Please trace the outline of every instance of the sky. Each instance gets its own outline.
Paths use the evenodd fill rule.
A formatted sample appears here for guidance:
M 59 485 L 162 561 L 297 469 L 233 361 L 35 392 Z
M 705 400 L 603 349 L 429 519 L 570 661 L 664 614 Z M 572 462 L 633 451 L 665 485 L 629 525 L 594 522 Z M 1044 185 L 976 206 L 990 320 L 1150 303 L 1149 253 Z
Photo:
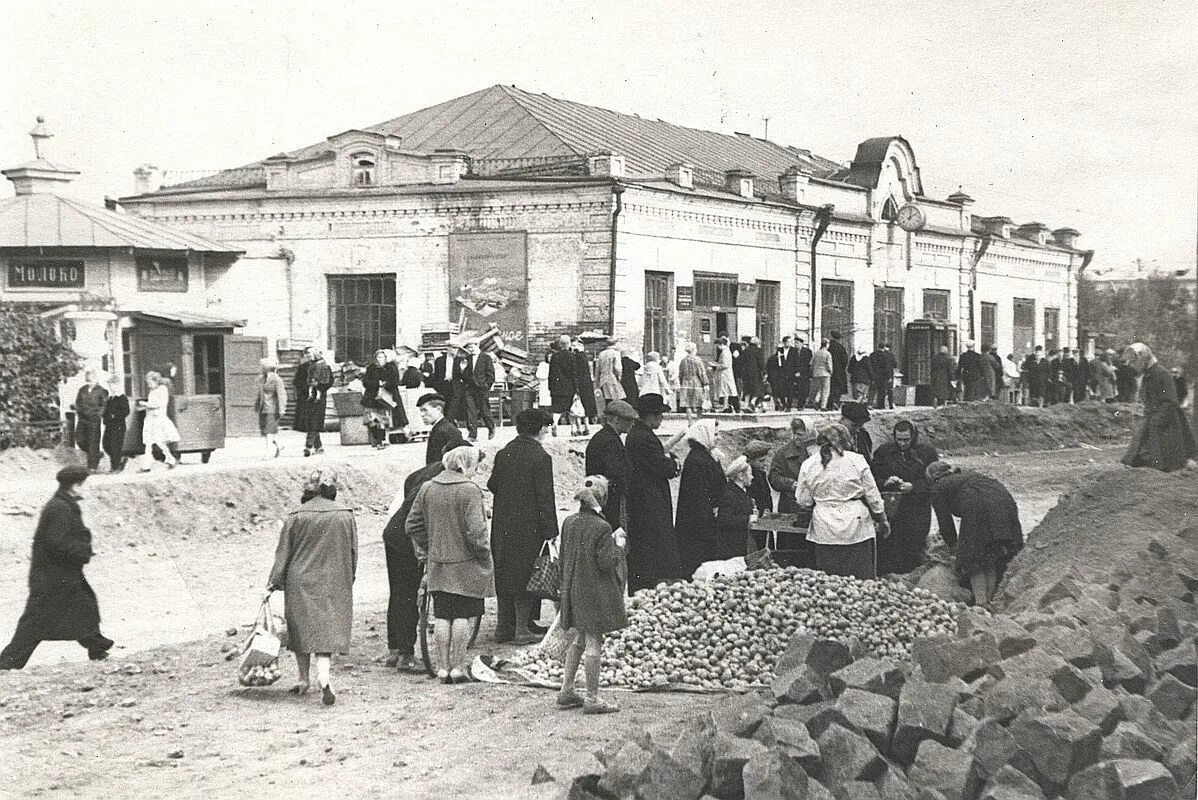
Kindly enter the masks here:
M 943 198 L 960 187 L 977 200 L 974 212 L 1081 230 L 1079 246 L 1097 250 L 1092 270 L 1124 269 L 1136 259 L 1167 270 L 1194 265 L 1198 230 L 1198 2 L 988 1 L 869 2 L 618 0 L 594 2 L 321 2 L 270 0 L 202 3 L 76 0 L 53 4 L 0 0 L 6 22 L 0 34 L 0 167 L 32 159 L 29 131 L 40 114 L 53 134 L 45 155 L 84 172 L 71 193 L 92 201 L 133 193 L 132 169 L 145 162 L 178 173 L 237 166 L 313 143 L 349 128 L 364 127 L 497 83 L 698 128 L 763 135 L 767 116 L 770 139 L 847 163 L 860 140 L 901 134 L 913 145 L 928 196 Z

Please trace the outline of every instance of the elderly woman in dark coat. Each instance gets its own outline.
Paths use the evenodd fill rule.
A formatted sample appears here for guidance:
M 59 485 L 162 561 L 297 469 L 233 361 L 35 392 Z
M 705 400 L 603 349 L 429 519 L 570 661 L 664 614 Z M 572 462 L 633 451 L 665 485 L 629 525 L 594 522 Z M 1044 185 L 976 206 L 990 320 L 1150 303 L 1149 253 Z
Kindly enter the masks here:
M 723 560 L 746 555 L 748 551 L 749 526 L 756 513 L 755 504 L 749 493 L 754 478 L 752 467 L 745 457 L 741 455 L 726 470 L 726 483 L 716 512 L 717 542 L 716 558 Z
M 469 682 L 466 650 L 473 632 L 472 619 L 485 614 L 485 597 L 494 596 L 494 570 L 481 489 L 470 479 L 477 470 L 480 457 L 479 450 L 464 445 L 446 453 L 442 460 L 445 470 L 422 486 L 413 503 L 405 525 L 419 560 L 426 565 L 427 587 L 432 594 L 436 644 L 439 663 L 437 677 L 445 683 Z
M 878 542 L 878 574 L 903 574 L 911 572 L 921 565 L 931 522 L 931 486 L 924 472 L 928 465 L 940 459 L 935 448 L 920 441 L 919 430 L 908 420 L 901 420 L 893 427 L 893 440 L 883 444 L 875 451 L 871 467 L 878 486 L 882 492 L 903 492 L 890 518 L 891 536 Z
M 67 467 L 57 472 L 58 489 L 42 510 L 34 536 L 28 584 L 29 592 L 27 603 L 11 642 L 0 653 L 0 670 L 22 669 L 42 641 L 74 640 L 87 649 L 90 660 L 105 659 L 114 642 L 100 634 L 100 618 L 96 596 L 83 574 L 83 568 L 93 556 L 91 533 L 83 523 L 79 503 L 82 487 L 90 472 L 86 467 Z
M 386 350 L 376 350 L 374 357 L 374 362 L 367 367 L 362 380 L 364 391 L 361 403 L 365 411 L 365 423 L 370 433 L 373 448 L 380 449 L 388 447 L 387 433 L 390 429 L 407 427 L 407 420 L 399 391 L 401 378 L 397 364 L 389 359 Z
M 552 460 L 541 444 L 551 419 L 539 410 L 527 409 L 516 415 L 517 437 L 496 454 L 494 465 L 487 486 L 494 496 L 491 542 L 494 557 L 498 618 L 495 633 L 496 641 L 531 645 L 542 638 L 529 628 L 533 598 L 526 592 L 535 562 L 546 541 L 556 538 L 558 534 Z
M 1157 361 L 1150 348 L 1142 343 L 1135 343 L 1125 350 L 1124 359 L 1141 377 L 1141 395 L 1144 406 L 1144 418 L 1121 462 L 1132 467 L 1148 467 L 1167 472 L 1182 469 L 1189 459 L 1198 458 L 1198 450 L 1192 430 L 1180 407 L 1176 384 L 1171 375 Z
M 267 591 L 284 590 L 288 648 L 295 653 L 300 679 L 291 692 L 304 695 L 310 688 L 310 665 L 315 662 L 318 687 L 325 705 L 332 705 L 336 699 L 330 676 L 332 653 L 346 653 L 350 647 L 353 615 L 353 590 L 358 554 L 356 521 L 351 510 L 337 503 L 337 475 L 330 468 L 315 470 L 306 483 L 302 505 L 290 513 L 281 531 Z
M 629 467 L 627 504 L 629 517 L 628 588 L 631 593 L 682 576 L 677 542 L 673 525 L 670 480 L 678 475 L 678 462 L 654 432 L 662 423 L 662 416 L 667 407 L 662 396 L 650 393 L 641 395 L 638 401 L 639 419 L 634 422 L 626 437 L 625 444 Z M 681 438 L 679 433 L 668 442 L 671 447 Z
M 955 468 L 943 461 L 935 461 L 926 468 L 926 475 L 931 485 L 932 506 L 936 512 L 941 537 L 955 549 L 956 571 L 972 588 L 975 604 L 986 605 L 992 600 L 1009 562 L 1023 547 L 1023 536 L 1016 502 L 1006 487 L 993 478 L 971 471 Z M 961 519 L 959 535 L 954 523 L 954 516 Z
M 933 355 L 931 363 L 931 386 L 933 397 L 933 402 L 935 406 L 943 405 L 955 396 L 955 390 L 953 386 L 954 370 L 953 360 L 946 346 L 941 346 L 937 353 Z
M 562 686 L 556 702 L 560 708 L 582 708 L 584 714 L 603 714 L 618 711 L 619 707 L 598 697 L 603 635 L 627 626 L 623 584 L 625 535 L 623 531 L 614 532 L 602 513 L 607 491 L 607 480 L 601 476 L 587 476 L 574 496 L 579 502 L 579 512 L 563 520 L 561 536 L 561 625 L 577 634 L 572 647 L 567 651 Z M 575 689 L 575 678 L 580 662 L 584 664 L 586 699 L 579 697 Z
M 720 558 L 720 550 L 716 522 L 716 510 L 724 493 L 725 483 L 724 471 L 713 454 L 716 440 L 716 422 L 705 418 L 687 429 L 686 436 L 690 449 L 682 468 L 675 524 L 684 574 L 691 575 L 702 563 Z

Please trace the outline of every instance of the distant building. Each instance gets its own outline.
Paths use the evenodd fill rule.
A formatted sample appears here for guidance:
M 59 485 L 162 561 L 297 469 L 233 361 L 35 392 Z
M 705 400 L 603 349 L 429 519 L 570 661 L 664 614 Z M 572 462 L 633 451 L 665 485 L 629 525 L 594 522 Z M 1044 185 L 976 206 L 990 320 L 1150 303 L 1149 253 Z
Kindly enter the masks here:
M 345 131 L 312 146 L 196 180 L 160 187 L 152 170 L 141 170 L 137 194 L 121 199 L 122 206 L 145 219 L 229 243 L 247 254 L 209 279 L 210 300 L 223 314 L 247 320 L 247 331 L 272 338 L 281 350 L 316 341 L 330 346 L 338 360 L 361 360 L 376 348 L 420 341 L 423 333 L 460 322 L 475 330 L 494 323 L 508 342 L 540 354 L 554 335 L 588 330 L 613 331 L 641 349 L 669 353 L 679 340 L 693 340 L 708 354 L 717 335 L 759 335 L 767 348 L 796 330 L 817 339 L 839 329 L 849 344 L 870 348 L 884 339 L 902 351 L 904 324 L 925 317 L 956 327 L 957 338 L 997 344 L 1004 354 L 1076 341 L 1076 275 L 1088 258 L 1073 229 L 974 216 L 964 192 L 939 200 L 925 195 L 913 147 L 899 136 L 862 141 L 850 165 L 754 137 L 697 130 L 497 85 L 365 129 Z

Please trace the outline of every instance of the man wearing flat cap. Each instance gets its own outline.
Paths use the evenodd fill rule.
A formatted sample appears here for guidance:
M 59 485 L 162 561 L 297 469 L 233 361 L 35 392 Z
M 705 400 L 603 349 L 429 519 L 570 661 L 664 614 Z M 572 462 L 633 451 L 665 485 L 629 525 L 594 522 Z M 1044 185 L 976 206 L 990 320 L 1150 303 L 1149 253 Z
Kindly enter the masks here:
M 863 456 L 868 463 L 872 464 L 873 449 L 871 435 L 865 430 L 865 425 L 870 419 L 870 412 L 863 403 L 851 401 L 841 403 L 841 422 L 848 430 L 852 439 L 854 451 Z
M 628 458 L 623 439 L 638 419 L 637 411 L 625 400 L 612 400 L 604 411 L 604 424 L 588 443 L 585 452 L 584 475 L 601 475 L 608 479 L 607 500 L 603 507 L 603 514 L 613 528 L 623 527 L 627 530 L 627 513 L 626 500 L 628 487 L 629 469 Z
M 29 580 L 29 597 L 13 638 L 0 654 L 0 669 L 22 669 L 42 641 L 74 640 L 87 649 L 90 660 L 104 660 L 114 643 L 100 633 L 100 618 L 96 596 L 83 574 L 83 568 L 93 556 L 90 531 L 83 523 L 79 504 L 83 485 L 90 473 L 85 467 L 67 467 L 57 472 L 58 489 L 43 509 L 34 535 Z

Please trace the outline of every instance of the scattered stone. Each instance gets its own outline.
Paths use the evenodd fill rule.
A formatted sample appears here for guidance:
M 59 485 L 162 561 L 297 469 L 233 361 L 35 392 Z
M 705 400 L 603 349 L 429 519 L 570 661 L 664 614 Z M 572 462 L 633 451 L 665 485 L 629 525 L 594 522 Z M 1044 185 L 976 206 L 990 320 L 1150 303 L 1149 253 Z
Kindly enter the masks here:
M 709 790 L 714 796 L 722 798 L 739 797 L 744 795 L 743 772 L 746 763 L 759 754 L 766 754 L 770 751 L 758 742 L 728 735 L 719 731 L 714 740 L 712 772 Z
M 714 723 L 710 715 L 705 715 L 687 723 L 670 752 L 672 758 L 695 773 L 705 776 L 710 775 L 712 762 L 715 733 Z M 776 733 L 778 720 L 771 720 L 771 725 Z
M 867 657 L 860 659 L 849 665 L 838 670 L 830 675 L 829 681 L 834 694 L 839 695 L 848 687 L 883 695 L 897 701 L 905 676 L 900 666 L 891 660 Z
M 169 752 L 166 755 L 167 758 L 176 760 L 184 758 L 184 751 L 181 749 L 177 749 Z
M 854 729 L 853 725 L 844 715 L 841 709 L 833 702 L 823 702 L 815 705 L 803 707 L 815 711 L 806 720 L 805 724 L 811 735 L 817 739 L 834 723 L 850 729 Z
M 1169 674 L 1191 687 L 1198 687 L 1198 656 L 1193 642 L 1186 642 L 1173 648 L 1163 651 L 1155 658 L 1154 663 L 1158 675 Z
M 853 659 L 849 647 L 839 641 L 829 640 L 818 640 L 808 632 L 802 631 L 793 636 L 788 643 L 787 648 L 775 666 L 775 673 L 780 675 L 803 666 L 809 667 L 816 675 L 825 676 L 852 663 Z
M 1032 676 L 1019 674 L 1006 677 L 989 689 L 982 697 L 984 715 L 995 718 L 1005 724 L 1026 711 L 1045 712 L 1062 710 L 1068 705 L 1050 681 L 1046 677 Z
M 1053 626 L 1037 631 L 1036 635 L 1040 640 L 1040 645 L 1050 652 L 1055 650 L 1068 662 L 1083 670 L 1096 666 L 1093 642 L 1085 632 L 1075 629 L 1058 626 Z
M 1098 727 L 1070 709 L 1062 712 L 1033 717 L 1025 715 L 1015 720 L 1009 728 L 1019 746 L 1029 757 L 1042 777 L 1059 789 L 1067 784 L 1071 775 L 1096 762 L 1100 755 L 1102 736 Z
M 918 790 L 908 781 L 903 772 L 897 765 L 888 763 L 887 768 L 875 783 L 882 800 L 917 800 Z
M 1023 773 L 1009 765 L 1005 765 L 992 775 L 983 789 L 980 800 L 1044 800 L 1044 794 L 1040 787 Z
M 1036 648 L 993 665 L 988 672 L 1000 679 L 1015 675 L 1047 677 L 1066 700 L 1071 703 L 1081 700 L 1092 686 L 1075 666 L 1067 662 L 1064 658 L 1041 649 Z
M 957 633 L 959 637 L 966 637 L 985 632 L 989 632 L 995 637 L 1000 655 L 1004 660 L 1029 650 L 1037 645 L 1037 638 L 1017 622 L 1009 617 L 1001 615 L 982 615 L 972 608 L 968 608 L 959 615 Z
M 824 768 L 822 775 L 826 786 L 834 791 L 849 781 L 872 781 L 880 776 L 887 765 L 868 739 L 834 722 L 818 739 Z
M 751 737 L 763 720 L 769 713 L 769 708 L 757 693 L 747 694 L 728 698 L 718 705 L 712 712 L 713 723 L 717 732 L 736 737 Z
M 977 777 L 972 767 L 972 757 L 966 752 L 949 748 L 933 740 L 925 740 L 920 745 L 915 760 L 907 776 L 914 785 L 938 791 L 947 800 L 971 800 L 976 795 L 977 785 Z
M 805 666 L 800 666 L 777 676 L 771 683 L 771 689 L 776 700 L 784 702 L 807 704 L 831 698 L 831 691 L 824 679 Z
M 1104 735 L 1109 734 L 1114 730 L 1116 725 L 1122 717 L 1122 712 L 1118 698 L 1112 691 L 1100 686 L 1091 689 L 1083 699 L 1073 704 L 1073 710 L 1099 727 Z
M 953 748 L 961 747 L 964 743 L 975 730 L 978 724 L 978 718 L 966 713 L 959 705 L 954 711 L 947 735 L 947 744 Z
M 880 752 L 888 752 L 895 724 L 897 705 L 896 701 L 887 696 L 852 688 L 846 688 L 840 695 L 835 706 L 849 723 L 852 729 L 864 734 Z
M 809 773 L 817 772 L 821 763 L 819 746 L 809 732 L 806 726 L 796 721 L 774 717 L 765 721 L 759 728 L 755 738 L 767 746 L 775 747 Z
M 980 721 L 962 748 L 973 755 L 975 762 L 975 768 L 983 779 L 992 777 L 1001 769 L 1009 764 L 1019 747 L 1011 733 L 993 718 L 987 718 Z
M 1174 800 L 1177 796 L 1177 786 L 1173 778 L 1161 764 L 1145 760 L 1115 759 L 1101 762 L 1081 771 L 1070 780 L 1066 796 L 1067 800 Z
M 231 627 L 227 628 L 225 632 L 226 636 L 231 637 L 238 635 L 238 629 L 235 627 Z
M 141 674 L 143 670 L 141 666 L 135 663 L 128 663 L 121 670 L 127 675 L 134 675 Z
M 1111 734 L 1104 738 L 1101 749 L 1101 758 L 1112 759 L 1120 758 L 1162 760 L 1167 749 L 1150 738 L 1133 722 L 1120 722 Z
M 798 764 L 776 750 L 763 750 L 754 754 L 743 769 L 742 777 L 745 800 L 805 800 L 808 796 L 808 775 Z M 702 791 L 702 783 L 697 790 Z
M 883 797 L 877 787 L 872 783 L 860 781 L 852 781 L 844 784 L 836 794 L 837 800 L 883 800 Z
M 119 706 L 123 708 L 129 708 L 134 707 L 137 703 L 136 699 L 131 698 L 127 698 L 120 701 Z
M 1167 751 L 1179 739 L 1187 735 L 1194 728 L 1167 718 L 1146 698 L 1134 695 L 1128 695 L 1120 699 L 1120 706 L 1125 719 L 1134 723 L 1149 737 Z
M 531 778 L 531 785 L 537 785 L 549 782 L 555 782 L 556 780 L 554 776 L 542 765 L 538 764 Z
M 1192 785 L 1198 773 L 1198 763 L 1196 763 L 1196 751 L 1198 751 L 1198 743 L 1195 739 L 1195 735 L 1191 734 L 1190 736 L 1176 744 L 1168 753 L 1164 762 L 1166 767 L 1170 772 L 1179 786 Z
M 606 765 L 605 771 L 598 784 L 598 788 L 617 796 L 631 795 L 639 784 L 648 767 L 652 754 L 635 743 L 629 741 L 624 743 Z
M 707 780 L 705 776 L 680 763 L 659 749 L 655 749 L 641 783 L 635 796 L 657 800 L 693 800 L 702 792 Z
M 1155 683 L 1145 695 L 1167 719 L 1184 719 L 1189 713 L 1194 704 L 1198 692 L 1195 688 L 1184 683 L 1172 674 L 1165 674 L 1163 678 Z
M 915 663 L 919 665 L 927 679 L 933 682 L 943 682 L 954 676 L 967 679 L 986 670 L 992 664 L 999 661 L 1001 657 L 995 636 L 988 631 L 962 639 L 939 637 L 915 640 L 912 649 L 912 656 Z
M 602 776 L 595 774 L 586 774 L 577 777 L 573 780 L 566 796 L 567 800 L 608 800 L 612 795 L 598 787 Z
M 943 743 L 946 739 L 957 703 L 958 692 L 946 685 L 929 683 L 913 679 L 907 681 L 902 688 L 897 708 L 897 718 L 891 750 L 892 756 L 904 764 L 910 764 L 914 759 L 920 743 L 926 739 L 934 739 Z
M 966 603 L 972 599 L 972 592 L 960 586 L 956 572 L 944 564 L 934 564 L 919 579 L 916 588 L 924 590 L 947 602 Z
M 1150 654 L 1132 635 L 1120 626 L 1110 628 L 1090 629 L 1089 633 L 1094 643 L 1094 653 L 1095 661 L 1102 671 L 1104 681 L 1109 685 L 1117 684 L 1137 693 L 1142 693 L 1151 679 L 1153 668 Z

